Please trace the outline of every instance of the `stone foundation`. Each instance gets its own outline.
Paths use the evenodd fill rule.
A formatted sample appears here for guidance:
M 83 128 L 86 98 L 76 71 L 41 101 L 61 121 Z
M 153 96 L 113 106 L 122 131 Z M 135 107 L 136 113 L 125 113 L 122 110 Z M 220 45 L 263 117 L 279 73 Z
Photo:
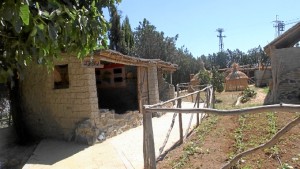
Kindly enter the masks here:
M 112 110 L 104 109 L 102 109 L 96 114 L 94 119 L 88 119 L 84 120 L 78 124 L 75 130 L 75 141 L 81 143 L 91 145 L 95 143 L 96 142 L 100 142 L 106 139 L 120 134 L 132 128 L 138 127 L 138 126 L 142 125 L 142 114 L 137 111 L 127 111 L 126 113 L 122 114 L 117 114 Z

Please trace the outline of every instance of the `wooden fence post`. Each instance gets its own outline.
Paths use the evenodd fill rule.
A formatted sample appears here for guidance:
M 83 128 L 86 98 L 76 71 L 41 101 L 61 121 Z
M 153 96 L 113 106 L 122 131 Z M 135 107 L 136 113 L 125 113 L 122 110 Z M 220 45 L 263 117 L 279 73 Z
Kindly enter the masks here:
M 155 152 L 154 141 L 152 123 L 152 113 L 143 112 L 143 145 L 144 163 L 144 168 L 147 169 L 156 169 L 156 163 Z
M 206 91 L 206 108 L 210 107 L 209 106 L 209 100 L 210 102 L 209 95 L 209 88 L 207 88 Z
M 183 143 L 183 134 L 182 119 L 182 114 L 180 113 L 178 114 L 179 120 L 179 129 L 180 139 L 180 143 Z M 177 108 L 181 108 L 182 107 L 181 103 L 182 105 L 182 99 L 180 99 L 182 98 L 178 99 L 178 103 Z
M 197 99 L 196 100 L 197 104 L 197 108 L 199 108 L 200 96 L 200 90 L 199 93 L 197 95 Z M 199 113 L 197 113 L 197 120 L 196 124 L 198 127 L 200 123 L 199 120 Z
M 209 99 L 210 97 L 210 107 L 208 108 L 214 108 L 214 104 L 213 101 L 214 103 L 213 92 L 213 88 L 211 87 L 209 91 L 211 91 L 208 93 L 210 93 L 209 97 L 210 95 Z

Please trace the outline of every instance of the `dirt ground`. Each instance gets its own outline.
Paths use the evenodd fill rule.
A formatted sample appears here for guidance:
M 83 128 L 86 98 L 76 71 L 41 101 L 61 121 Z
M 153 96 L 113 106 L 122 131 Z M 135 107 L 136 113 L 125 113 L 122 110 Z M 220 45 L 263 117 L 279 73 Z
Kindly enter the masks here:
M 169 153 L 163 160 L 158 162 L 157 167 L 159 169 L 171 168 L 198 169 L 218 169 L 225 165 L 228 161 L 237 154 L 266 142 L 269 139 L 279 130 L 290 121 L 300 114 L 281 112 L 276 113 L 266 112 L 268 113 L 263 113 L 239 116 L 210 116 L 203 121 L 203 122 L 188 139 L 186 142 Z M 233 168 L 253 169 L 260 168 L 278 168 L 285 169 L 289 168 L 300 169 L 300 125 L 298 125 L 283 136 L 276 145 L 269 149 L 260 150 L 253 154 L 241 159 Z M 262 105 L 266 95 L 266 89 L 255 89 L 257 93 L 256 97 L 244 104 L 233 106 L 240 92 L 224 92 L 216 96 L 219 102 L 216 104 L 216 108 L 221 109 L 231 109 L 261 105 Z

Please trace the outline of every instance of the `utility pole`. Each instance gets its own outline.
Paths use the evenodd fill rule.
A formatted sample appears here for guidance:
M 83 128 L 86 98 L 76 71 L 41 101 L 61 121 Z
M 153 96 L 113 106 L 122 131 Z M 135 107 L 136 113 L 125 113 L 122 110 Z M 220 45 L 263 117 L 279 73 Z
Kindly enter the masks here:
M 224 31 L 224 29 L 223 28 L 219 28 L 215 31 L 219 32 L 219 35 L 216 36 L 219 38 L 219 52 L 223 52 L 224 48 L 223 38 L 227 37 L 222 35 L 222 34 Z
M 275 38 L 281 35 L 282 32 L 284 31 L 285 25 L 284 21 L 282 21 L 278 20 L 278 15 L 276 15 L 276 20 L 272 22 L 274 22 L 273 28 L 274 26 L 275 30 Z

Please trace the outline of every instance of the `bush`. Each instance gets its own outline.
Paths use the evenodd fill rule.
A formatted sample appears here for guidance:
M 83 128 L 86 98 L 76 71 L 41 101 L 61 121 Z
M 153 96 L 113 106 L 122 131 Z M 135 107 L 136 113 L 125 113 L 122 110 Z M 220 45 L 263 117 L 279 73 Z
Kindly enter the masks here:
M 211 82 L 213 86 L 214 90 L 220 93 L 224 90 L 223 79 L 224 81 L 224 76 L 221 72 L 220 74 L 216 68 L 213 68 L 212 71 L 212 75 Z
M 252 89 L 250 89 L 249 87 L 247 88 L 243 91 L 243 94 L 244 96 L 252 98 L 252 97 L 256 96 L 257 93 Z
M 201 85 L 211 84 L 209 83 L 211 83 L 210 72 L 208 71 L 199 71 L 198 79 L 199 79 Z
M 249 87 L 245 89 L 242 93 L 243 95 L 241 99 L 241 102 L 244 103 L 248 101 L 253 97 L 256 96 L 257 93 L 252 89 L 250 89 Z

